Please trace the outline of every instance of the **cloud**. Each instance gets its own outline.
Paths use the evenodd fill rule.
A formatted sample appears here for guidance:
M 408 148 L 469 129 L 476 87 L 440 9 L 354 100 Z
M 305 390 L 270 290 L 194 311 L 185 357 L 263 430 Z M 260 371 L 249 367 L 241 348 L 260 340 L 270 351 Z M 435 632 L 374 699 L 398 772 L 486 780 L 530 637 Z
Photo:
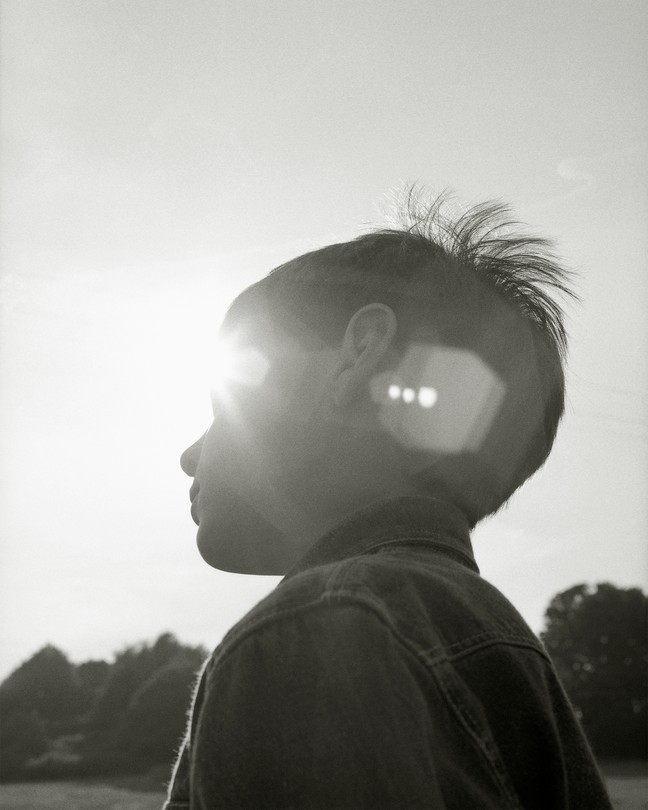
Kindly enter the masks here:
M 572 199 L 594 189 L 597 185 L 595 175 L 588 167 L 593 162 L 587 158 L 581 157 L 571 157 L 563 160 L 557 165 L 556 172 L 559 177 L 570 184 L 571 188 L 560 196 L 561 200 Z
M 524 208 L 524 216 L 549 208 L 555 208 L 557 203 L 569 202 L 595 192 L 611 171 L 618 177 L 628 177 L 632 174 L 637 175 L 645 170 L 646 143 L 638 141 L 619 149 L 609 150 L 593 155 L 574 155 L 563 158 L 555 168 L 555 174 L 563 181 L 561 191 L 543 198 Z

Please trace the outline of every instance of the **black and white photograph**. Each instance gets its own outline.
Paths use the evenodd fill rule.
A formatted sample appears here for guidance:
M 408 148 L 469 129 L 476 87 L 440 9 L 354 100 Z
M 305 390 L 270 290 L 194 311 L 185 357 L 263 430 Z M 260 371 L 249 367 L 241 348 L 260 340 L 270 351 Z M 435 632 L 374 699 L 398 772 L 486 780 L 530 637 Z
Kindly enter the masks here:
M 648 810 L 648 2 L 628 0 L 0 0 L 0 808 L 20 810 Z

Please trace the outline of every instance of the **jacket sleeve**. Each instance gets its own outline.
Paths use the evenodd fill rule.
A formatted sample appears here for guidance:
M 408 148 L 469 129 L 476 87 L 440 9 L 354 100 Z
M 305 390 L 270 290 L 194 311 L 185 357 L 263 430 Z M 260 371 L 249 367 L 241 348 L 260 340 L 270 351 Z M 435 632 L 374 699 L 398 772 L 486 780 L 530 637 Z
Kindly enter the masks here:
M 222 808 L 445 808 L 437 780 L 429 730 L 428 706 L 408 660 L 408 651 L 373 610 L 354 604 L 325 602 L 268 621 L 245 636 L 214 665 L 208 676 L 193 743 L 192 768 L 192 807 L 214 810 Z

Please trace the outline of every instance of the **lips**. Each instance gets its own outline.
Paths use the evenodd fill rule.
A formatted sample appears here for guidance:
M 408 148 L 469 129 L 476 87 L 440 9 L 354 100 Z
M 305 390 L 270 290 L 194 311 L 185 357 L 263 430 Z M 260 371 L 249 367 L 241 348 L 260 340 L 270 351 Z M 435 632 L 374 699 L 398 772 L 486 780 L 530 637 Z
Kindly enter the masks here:
M 197 512 L 197 496 L 199 492 L 199 486 L 195 480 L 194 481 L 189 492 L 191 504 L 190 510 L 191 516 L 196 525 L 199 525 L 199 522 Z

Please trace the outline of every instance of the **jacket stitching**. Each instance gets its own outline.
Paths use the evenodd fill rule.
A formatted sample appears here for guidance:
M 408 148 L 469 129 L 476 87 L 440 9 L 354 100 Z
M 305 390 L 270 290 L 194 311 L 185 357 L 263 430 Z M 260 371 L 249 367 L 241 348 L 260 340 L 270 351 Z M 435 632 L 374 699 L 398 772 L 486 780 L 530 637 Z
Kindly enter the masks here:
M 229 650 L 218 659 L 218 664 L 223 665 L 232 655 L 235 650 L 254 630 L 265 626 L 288 615 L 302 614 L 336 601 L 340 606 L 349 606 L 370 612 L 402 647 L 411 655 L 422 664 L 424 668 L 439 685 L 449 704 L 465 731 L 496 776 L 497 784 L 509 803 L 507 808 L 518 808 L 519 804 L 514 792 L 507 782 L 506 772 L 500 757 L 489 741 L 480 731 L 480 724 L 452 689 L 447 677 L 443 672 L 443 664 L 451 663 L 451 659 L 443 653 L 433 658 L 409 639 L 401 634 L 386 615 L 367 599 L 360 598 L 356 595 L 338 591 L 334 594 L 324 593 L 319 598 L 298 606 L 274 612 L 271 616 L 263 617 L 244 633 Z M 506 645 L 507 641 L 502 637 L 483 644 L 478 648 L 498 644 Z M 460 655 L 455 657 L 463 657 L 467 651 Z
M 526 647 L 546 658 L 547 654 L 543 647 L 534 644 L 532 639 L 518 632 L 506 632 L 500 635 L 494 631 L 483 633 L 464 639 L 461 643 L 462 648 L 455 653 L 449 652 L 458 644 L 450 645 L 445 649 L 441 644 L 427 649 L 421 648 L 413 641 L 402 635 L 388 616 L 370 600 L 347 591 L 338 590 L 333 592 L 326 591 L 308 602 L 288 607 L 276 609 L 251 621 L 234 636 L 224 640 L 211 657 L 208 664 L 209 670 L 225 662 L 245 639 L 256 631 L 292 615 L 296 616 L 335 602 L 363 607 L 374 613 L 393 635 L 409 648 L 428 666 L 434 667 L 445 661 L 457 660 L 486 647 L 497 645 Z
M 458 658 L 490 643 L 498 643 L 502 640 L 524 646 L 528 646 L 536 651 L 548 660 L 548 655 L 543 646 L 528 635 L 520 632 L 516 629 L 503 626 L 495 630 L 486 631 L 447 645 L 440 644 L 430 648 L 430 653 L 442 649 L 449 657 Z
M 475 560 L 466 552 L 450 543 L 444 542 L 431 534 L 419 533 L 416 537 L 400 538 L 395 539 L 386 537 L 378 540 L 374 543 L 362 550 L 364 553 L 375 551 L 381 548 L 416 546 L 429 549 L 430 547 L 428 543 L 423 542 L 426 538 L 434 542 L 433 548 L 443 554 L 450 556 L 476 572 L 478 569 Z
M 394 533 L 376 536 L 370 543 L 354 551 L 353 556 L 357 556 L 377 549 L 382 546 L 399 546 L 416 545 L 417 541 L 426 540 L 433 541 L 435 549 L 452 552 L 459 556 L 464 563 L 468 563 L 471 568 L 477 567 L 473 555 L 462 547 L 464 544 L 460 538 L 453 538 L 458 540 L 459 546 L 448 542 L 444 538 L 449 534 L 433 530 L 418 530 L 413 534 L 410 529 L 408 533 L 398 537 L 394 537 Z M 419 543 L 418 544 L 429 548 L 428 543 Z
M 506 777 L 506 772 L 498 752 L 494 749 L 487 737 L 480 730 L 480 725 L 468 708 L 462 703 L 460 698 L 453 690 L 451 685 L 439 666 L 438 669 L 438 681 L 442 690 L 459 721 L 474 741 L 496 777 L 499 786 L 509 803 L 510 808 L 519 808 L 519 803 Z

